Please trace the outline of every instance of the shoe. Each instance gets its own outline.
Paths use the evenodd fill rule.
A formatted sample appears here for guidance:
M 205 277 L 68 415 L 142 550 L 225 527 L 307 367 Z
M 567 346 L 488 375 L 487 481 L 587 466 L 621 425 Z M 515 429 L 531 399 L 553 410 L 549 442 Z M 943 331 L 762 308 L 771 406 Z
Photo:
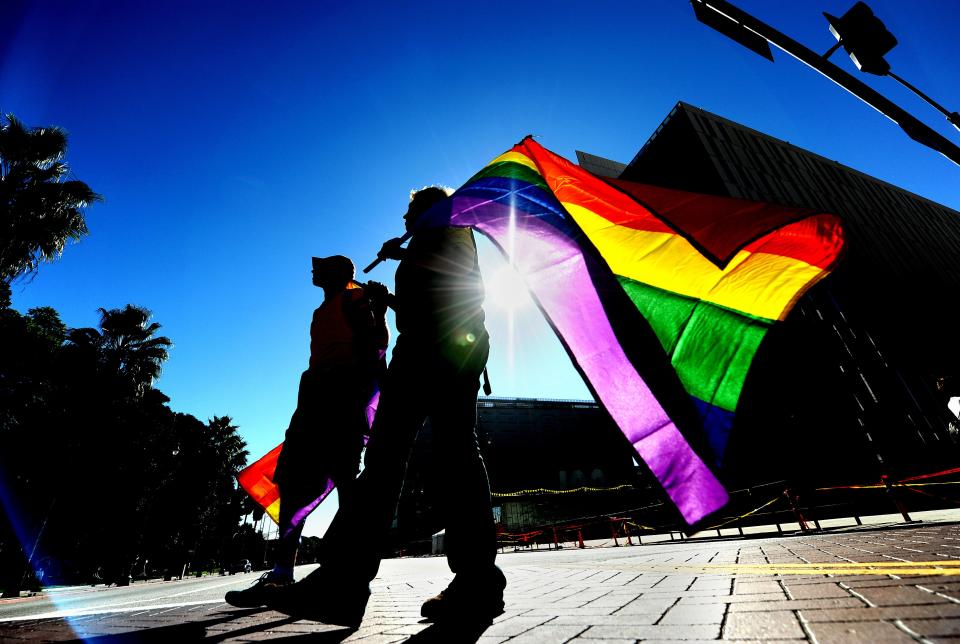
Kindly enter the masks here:
M 267 604 L 267 599 L 281 590 L 294 584 L 293 580 L 278 580 L 270 577 L 271 572 L 266 572 L 258 579 L 252 587 L 239 591 L 230 591 L 225 594 L 225 601 L 235 607 L 246 608 L 259 607 Z
M 436 622 L 452 620 L 467 620 L 488 622 L 504 612 L 503 591 L 506 581 L 501 571 L 496 568 L 496 574 L 482 582 L 457 576 L 447 588 L 437 595 L 425 601 L 421 608 L 421 615 L 428 620 Z
M 271 595 L 265 603 L 268 608 L 298 619 L 305 619 L 335 625 L 357 628 L 361 623 L 370 594 L 369 586 L 365 584 L 354 584 L 344 583 L 325 574 L 320 570 L 315 571 L 299 582 L 286 587 Z

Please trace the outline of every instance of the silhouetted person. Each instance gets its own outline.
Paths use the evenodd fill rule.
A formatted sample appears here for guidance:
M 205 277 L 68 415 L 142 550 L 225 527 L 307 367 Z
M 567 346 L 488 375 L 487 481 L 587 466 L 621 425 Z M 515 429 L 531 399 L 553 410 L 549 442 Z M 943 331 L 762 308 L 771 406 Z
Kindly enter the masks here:
M 301 376 L 297 406 L 287 430 L 274 477 L 280 492 L 279 537 L 276 567 L 263 575 L 249 590 L 227 592 L 225 600 L 234 606 L 251 607 L 263 605 L 272 593 L 293 583 L 293 569 L 303 527 L 312 505 L 324 492 L 328 477 L 335 483 L 341 504 L 349 499 L 356 481 L 364 435 L 367 431 L 366 409 L 379 379 L 383 376 L 388 335 L 385 319 L 387 289 L 374 281 L 364 286 L 354 281 L 354 264 L 343 255 L 326 258 L 313 258 L 313 284 L 324 289 L 324 302 L 314 311 L 310 331 L 311 341 L 309 367 Z
M 348 502 L 342 504 L 325 536 L 321 568 L 268 603 L 270 607 L 300 618 L 353 626 L 360 624 L 370 592 L 368 583 L 377 575 L 386 534 L 395 513 L 411 448 L 427 416 L 431 419 L 434 458 L 442 481 L 440 513 L 445 522 L 445 549 L 454 580 L 442 594 L 426 601 L 421 613 L 432 620 L 456 619 L 488 621 L 503 611 L 504 576 L 495 564 L 497 546 L 488 479 L 476 438 L 476 400 L 489 348 L 482 307 L 483 289 L 472 230 L 454 227 L 417 230 L 416 219 L 448 195 L 440 188 L 427 188 L 413 194 L 405 220 L 408 231 L 414 233 L 406 250 L 398 238 L 383 245 L 380 256 L 401 260 L 396 273 L 396 292 L 393 303 L 399 335 L 382 389 L 380 403 L 365 456 L 364 469 Z

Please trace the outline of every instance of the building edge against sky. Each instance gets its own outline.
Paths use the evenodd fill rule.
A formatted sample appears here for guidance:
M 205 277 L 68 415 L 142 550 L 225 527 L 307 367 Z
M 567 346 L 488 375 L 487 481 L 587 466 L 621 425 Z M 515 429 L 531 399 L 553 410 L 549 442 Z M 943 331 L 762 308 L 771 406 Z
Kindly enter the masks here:
M 807 207 L 842 216 L 850 246 L 838 272 L 809 291 L 783 325 L 765 340 L 746 385 L 722 476 L 731 487 L 748 487 L 784 481 L 810 491 L 819 486 L 877 482 L 884 473 L 896 479 L 954 465 L 960 452 L 956 419 L 946 408 L 957 363 L 946 293 L 960 293 L 960 213 L 825 158 L 680 101 L 628 165 L 578 151 L 580 165 L 598 175 L 704 193 Z M 478 430 L 495 494 L 541 487 L 560 490 L 586 485 L 609 486 L 631 483 L 635 489 L 605 495 L 494 499 L 505 530 L 514 531 L 649 505 L 660 497 L 642 467 L 634 468 L 626 445 L 618 445 L 619 434 L 590 402 L 480 398 Z M 424 542 L 433 529 L 422 470 L 429 464 L 429 428 L 419 437 L 396 519 L 402 543 Z M 518 431 L 537 447 L 537 454 L 518 453 Z M 862 505 L 868 513 L 876 498 Z

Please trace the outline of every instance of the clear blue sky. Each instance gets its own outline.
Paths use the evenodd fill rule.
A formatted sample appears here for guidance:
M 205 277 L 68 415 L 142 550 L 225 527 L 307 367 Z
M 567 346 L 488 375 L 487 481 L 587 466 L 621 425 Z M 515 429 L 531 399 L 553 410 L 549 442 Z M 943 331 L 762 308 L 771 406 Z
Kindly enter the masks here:
M 60 124 L 70 135 L 69 161 L 76 175 L 107 199 L 88 211 L 89 237 L 67 248 L 61 261 L 43 267 L 32 281 L 14 284 L 14 305 L 21 310 L 45 304 L 57 308 L 69 326 L 96 326 L 98 307 L 147 306 L 175 345 L 158 386 L 171 397 L 172 408 L 198 416 L 231 415 L 256 457 L 279 442 L 294 407 L 298 377 L 308 358 L 308 321 L 322 294 L 310 285 L 310 256 L 344 254 L 364 266 L 385 239 L 401 234 L 407 191 L 436 181 L 456 188 L 484 164 L 530 132 L 545 146 L 571 159 L 577 149 L 628 162 L 678 100 L 689 102 L 960 210 L 960 168 L 907 138 L 893 123 L 780 51 L 773 65 L 697 22 L 686 0 L 456 3 L 208 2 L 88 2 L 6 0 L 0 10 L 0 111 L 13 113 L 30 125 Z M 953 0 L 871 0 L 870 5 L 901 41 L 888 57 L 894 70 L 952 109 L 960 109 L 960 58 L 956 40 L 960 5 Z M 496 395 L 581 398 L 588 393 L 547 328 L 531 310 L 516 309 L 513 339 L 499 293 L 491 293 L 488 311 L 493 342 L 490 372 Z M 739 0 L 739 5 L 819 52 L 834 44 L 820 10 L 841 15 L 853 1 L 787 2 Z M 956 142 L 960 137 L 937 113 L 889 80 L 858 75 Z M 495 254 L 486 246 L 480 258 L 489 283 L 498 268 Z M 392 286 L 393 266 L 382 266 L 370 276 Z M 833 60 L 853 70 L 841 50 Z

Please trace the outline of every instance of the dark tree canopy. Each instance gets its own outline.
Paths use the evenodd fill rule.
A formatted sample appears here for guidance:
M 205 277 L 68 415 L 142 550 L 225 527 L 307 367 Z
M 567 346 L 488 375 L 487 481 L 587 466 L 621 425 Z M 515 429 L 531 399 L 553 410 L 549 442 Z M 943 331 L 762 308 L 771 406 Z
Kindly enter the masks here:
M 27 127 L 11 114 L 7 114 L 6 123 L 0 122 L 0 280 L 7 281 L 36 270 L 41 262 L 59 258 L 68 240 L 78 240 L 88 233 L 83 208 L 103 199 L 84 182 L 70 179 L 70 168 L 64 160 L 67 148 L 67 134 L 59 127 Z
M 246 464 L 247 448 L 230 416 L 215 416 L 205 423 L 191 415 L 171 411 L 168 397 L 152 386 L 172 346 L 146 308 L 130 305 L 116 309 L 100 309 L 100 328 L 67 329 L 55 309 L 40 306 L 22 314 L 6 305 L 0 285 L 0 370 L 0 492 L 7 492 L 0 518 L 0 591 L 18 589 L 30 569 L 43 569 L 47 582 L 105 582 L 133 575 L 180 574 L 188 563 L 192 570 L 209 569 L 238 558 L 263 559 L 263 539 L 239 526 L 239 518 L 249 513 L 244 494 L 236 485 L 235 474 Z

